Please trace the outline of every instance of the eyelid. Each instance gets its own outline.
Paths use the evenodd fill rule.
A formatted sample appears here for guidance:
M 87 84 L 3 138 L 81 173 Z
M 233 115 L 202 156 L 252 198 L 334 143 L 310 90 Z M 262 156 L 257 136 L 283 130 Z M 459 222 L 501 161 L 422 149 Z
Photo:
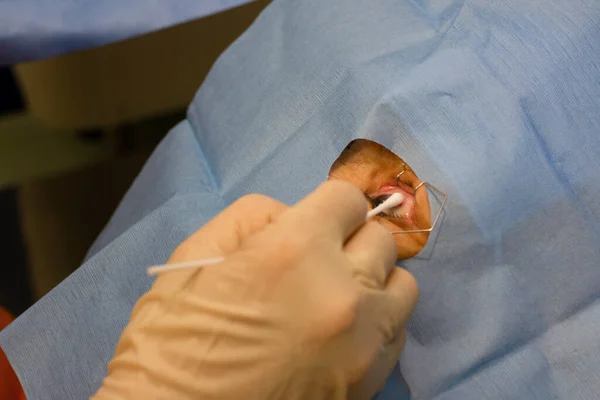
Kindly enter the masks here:
M 397 180 L 411 189 L 414 190 L 415 186 L 415 181 L 420 182 L 420 181 L 412 169 L 411 169 L 407 166 L 405 173 L 400 176 Z

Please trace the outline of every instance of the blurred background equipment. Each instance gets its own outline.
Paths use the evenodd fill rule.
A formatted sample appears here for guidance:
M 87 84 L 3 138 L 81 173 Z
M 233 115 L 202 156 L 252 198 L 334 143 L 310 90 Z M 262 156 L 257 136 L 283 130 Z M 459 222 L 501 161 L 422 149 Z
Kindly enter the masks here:
M 87 250 L 108 220 L 116 206 L 154 148 L 171 127 L 184 118 L 186 108 L 219 54 L 246 29 L 269 2 L 256 1 L 222 12 L 123 41 L 39 61 L 32 61 L 0 69 L 0 237 L 5 260 L 0 268 L 0 304 L 16 316 L 59 283 L 79 266 Z M 230 1 L 232 7 L 245 1 Z

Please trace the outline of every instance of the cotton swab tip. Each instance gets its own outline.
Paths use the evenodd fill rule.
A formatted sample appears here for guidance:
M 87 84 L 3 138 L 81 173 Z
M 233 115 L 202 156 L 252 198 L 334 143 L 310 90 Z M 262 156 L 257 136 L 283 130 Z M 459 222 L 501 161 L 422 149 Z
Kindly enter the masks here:
M 368 212 L 366 218 L 368 219 L 381 213 L 389 209 L 397 206 L 401 204 L 404 200 L 404 196 L 400 193 L 394 193 L 386 200 L 378 206 Z

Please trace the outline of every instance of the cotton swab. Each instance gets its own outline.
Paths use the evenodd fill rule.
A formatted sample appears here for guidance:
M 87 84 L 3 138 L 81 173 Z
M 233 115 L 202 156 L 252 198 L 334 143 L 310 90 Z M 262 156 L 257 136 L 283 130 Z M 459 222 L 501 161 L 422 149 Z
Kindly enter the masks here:
M 168 264 L 151 266 L 147 270 L 148 275 L 154 276 L 164 272 L 188 269 L 195 269 L 222 263 L 226 259 L 223 257 L 215 257 L 213 258 L 209 258 L 189 261 L 185 262 Z M 379 214 L 384 211 L 399 205 L 404 201 L 404 196 L 399 193 L 394 193 L 385 201 L 367 213 L 366 218 L 367 220 L 374 216 Z
M 161 273 L 175 270 L 190 269 L 200 268 L 206 266 L 218 264 L 224 261 L 226 259 L 223 257 L 216 257 L 212 258 L 208 258 L 177 263 L 158 265 L 152 266 L 147 269 L 148 275 L 152 276 L 157 275 Z
M 399 205 L 404 201 L 404 196 L 400 193 L 393 193 L 389 198 L 379 205 L 367 213 L 367 219 L 368 219 L 381 213 L 382 212 Z

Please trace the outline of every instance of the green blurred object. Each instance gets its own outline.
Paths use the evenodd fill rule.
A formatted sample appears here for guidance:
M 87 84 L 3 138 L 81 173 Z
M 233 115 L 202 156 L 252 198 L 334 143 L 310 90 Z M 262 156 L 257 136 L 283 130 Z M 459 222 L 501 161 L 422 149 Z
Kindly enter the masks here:
M 38 123 L 32 118 L 25 114 L 17 114 L 0 117 L 0 187 L 16 185 L 23 181 L 40 177 L 49 176 L 94 163 L 109 158 L 115 154 L 116 142 L 114 135 L 102 135 L 101 139 L 92 142 L 83 140 L 74 132 L 63 132 L 57 129 L 50 128 Z
M 184 118 L 185 112 L 183 110 L 167 115 L 150 118 L 131 124 L 97 130 L 77 132 L 52 128 L 40 123 L 27 114 L 19 114 L 0 116 L 0 188 L 19 184 L 32 179 L 52 176 L 92 165 L 96 163 L 153 149 L 172 127 Z

